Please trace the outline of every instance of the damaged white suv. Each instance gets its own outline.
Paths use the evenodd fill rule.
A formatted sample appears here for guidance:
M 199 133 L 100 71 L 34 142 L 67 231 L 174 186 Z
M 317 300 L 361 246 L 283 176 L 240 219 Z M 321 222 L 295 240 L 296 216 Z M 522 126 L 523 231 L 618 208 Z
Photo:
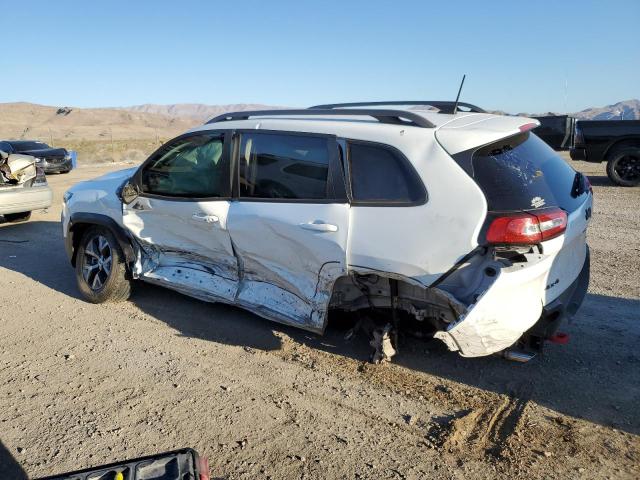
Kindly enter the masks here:
M 409 317 L 432 330 L 434 336 L 465 357 L 476 357 L 502 351 L 522 353 L 538 348 L 555 333 L 560 321 L 575 314 L 586 292 L 589 276 L 589 257 L 585 234 L 591 214 L 592 194 L 587 178 L 575 171 L 530 131 L 539 124 L 533 119 L 488 114 L 473 105 L 449 102 L 416 101 L 326 105 L 309 109 L 228 113 L 166 143 L 138 167 L 77 184 L 64 195 L 63 230 L 67 252 L 75 270 L 80 291 L 91 302 L 127 299 L 134 278 L 161 285 L 200 299 L 237 305 L 269 319 L 322 333 L 330 310 L 383 312 L 390 321 Z

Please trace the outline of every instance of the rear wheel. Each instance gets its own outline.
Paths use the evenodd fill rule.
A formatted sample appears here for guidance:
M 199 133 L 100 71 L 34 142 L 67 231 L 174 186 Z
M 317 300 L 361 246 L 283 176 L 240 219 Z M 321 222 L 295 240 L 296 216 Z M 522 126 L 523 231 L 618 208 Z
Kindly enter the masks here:
M 7 222 L 15 223 L 29 220 L 31 215 L 31 211 L 27 211 L 29 212 L 24 212 L 8 214 L 5 214 L 4 217 Z
M 76 260 L 76 278 L 78 287 L 83 296 L 89 301 L 93 303 L 114 302 L 123 301 L 129 298 L 131 290 L 131 281 L 127 278 L 127 274 L 124 256 L 117 241 L 111 231 L 103 227 L 96 226 L 88 229 L 84 234 L 79 244 Z
M 630 187 L 640 185 L 640 148 L 636 147 L 627 147 L 614 151 L 610 156 L 607 163 L 607 175 L 617 185 Z

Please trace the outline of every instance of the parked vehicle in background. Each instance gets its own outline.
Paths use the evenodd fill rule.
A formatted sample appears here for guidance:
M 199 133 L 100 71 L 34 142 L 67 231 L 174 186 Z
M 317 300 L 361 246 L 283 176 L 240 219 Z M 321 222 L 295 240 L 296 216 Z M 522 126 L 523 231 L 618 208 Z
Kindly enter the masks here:
M 576 123 L 573 146 L 570 153 L 572 160 L 583 160 L 589 162 L 607 162 L 607 175 L 615 183 L 622 186 L 640 186 L 640 120 L 580 120 Z
M 567 115 L 550 115 L 546 116 L 531 117 L 540 122 L 540 126 L 535 129 L 535 134 L 556 151 L 568 150 L 572 147 L 573 141 L 573 137 L 576 119 Z
M 392 355 L 393 331 L 399 318 L 409 318 L 462 356 L 475 357 L 499 352 L 526 360 L 553 336 L 561 321 L 574 315 L 584 298 L 589 280 L 589 255 L 585 236 L 591 215 L 592 195 L 588 181 L 531 132 L 539 123 L 529 118 L 493 115 L 466 103 L 414 101 L 324 105 L 309 109 L 227 113 L 164 144 L 140 166 L 74 185 L 64 196 L 62 223 L 66 249 L 82 296 L 95 303 L 128 299 L 133 278 L 155 283 L 204 300 L 238 305 L 269 319 L 321 333 L 325 330 L 329 310 L 358 311 L 387 323 L 374 331 L 375 360 Z
M 73 169 L 72 154 L 64 148 L 53 148 L 43 142 L 28 140 L 6 140 L 0 142 L 0 149 L 9 153 L 22 153 L 36 157 L 38 165 L 42 167 L 46 173 L 67 173 Z
M 52 192 L 47 183 L 43 168 L 37 165 L 34 157 L 21 154 L 11 154 L 0 150 L 0 213 L 7 222 L 14 222 L 25 221 L 29 219 L 32 211 L 49 207 L 52 201 Z

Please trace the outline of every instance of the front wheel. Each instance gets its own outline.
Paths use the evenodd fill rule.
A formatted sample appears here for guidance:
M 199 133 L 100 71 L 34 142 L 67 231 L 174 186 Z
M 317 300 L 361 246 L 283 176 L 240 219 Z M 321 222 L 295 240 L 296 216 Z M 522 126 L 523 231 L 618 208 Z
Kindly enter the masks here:
M 88 229 L 83 235 L 79 245 L 76 260 L 76 279 L 79 290 L 88 301 L 93 303 L 114 302 L 123 301 L 129 298 L 131 290 L 131 281 L 127 277 L 124 255 L 117 241 L 111 231 L 103 227 L 95 226 Z
M 29 212 L 14 213 L 10 214 L 5 214 L 4 217 L 7 222 L 15 223 L 20 222 L 27 221 L 30 219 L 31 215 L 31 211 L 27 211 Z
M 607 176 L 616 184 L 622 186 L 631 187 L 640 185 L 640 148 L 636 147 L 627 147 L 616 151 L 611 155 L 607 163 Z

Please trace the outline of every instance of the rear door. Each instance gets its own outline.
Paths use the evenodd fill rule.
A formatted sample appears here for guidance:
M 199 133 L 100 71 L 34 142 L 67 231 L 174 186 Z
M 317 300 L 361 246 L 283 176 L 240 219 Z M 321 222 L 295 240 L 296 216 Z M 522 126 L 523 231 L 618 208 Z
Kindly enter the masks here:
M 140 268 L 142 277 L 149 281 L 164 284 L 191 295 L 213 300 L 234 301 L 238 284 L 238 270 L 227 226 L 231 189 L 229 140 L 231 135 L 220 132 L 199 132 L 181 136 L 169 142 L 147 160 L 136 174 L 135 179 L 141 193 L 134 201 L 123 206 L 123 222 L 144 248 L 147 254 Z
M 345 195 L 343 174 L 339 161 L 336 139 L 332 136 L 301 133 L 258 131 L 237 131 L 236 138 L 236 180 L 237 200 L 232 203 L 229 213 L 228 227 L 241 268 L 241 280 L 237 302 L 265 317 L 315 331 L 321 331 L 324 327 L 327 307 L 335 279 L 346 272 L 346 249 L 349 221 L 349 206 Z

